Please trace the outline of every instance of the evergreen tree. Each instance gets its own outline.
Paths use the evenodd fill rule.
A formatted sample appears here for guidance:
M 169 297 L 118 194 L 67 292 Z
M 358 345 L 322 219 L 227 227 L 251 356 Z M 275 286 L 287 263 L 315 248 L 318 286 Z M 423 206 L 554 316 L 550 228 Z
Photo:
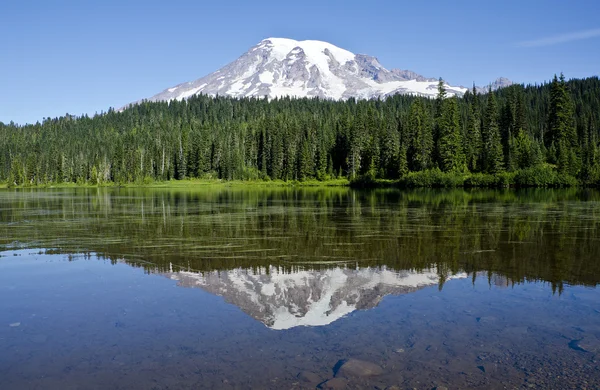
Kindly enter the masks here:
M 484 124 L 482 135 L 482 168 L 485 172 L 492 173 L 496 173 L 503 170 L 504 162 L 503 150 L 499 130 L 497 109 L 497 105 L 495 96 L 490 90 L 488 94 L 488 99 Z
M 541 153 L 539 150 L 539 146 L 525 131 L 519 131 L 516 137 L 513 137 L 511 142 L 513 165 L 516 169 L 521 169 L 533 167 L 541 163 Z
M 513 111 L 514 101 L 514 94 L 509 94 L 507 99 L 502 107 L 499 124 L 500 130 L 500 137 L 502 145 L 504 160 L 504 167 L 509 171 L 513 169 L 511 165 L 512 161 L 511 152 L 512 152 L 511 141 L 513 139 L 515 120 Z
M 438 83 L 437 89 L 438 93 L 436 97 L 435 104 L 434 124 L 433 131 L 433 139 L 434 149 L 432 157 L 434 164 L 438 164 L 441 159 L 439 147 L 439 142 L 441 127 L 441 123 L 444 105 L 444 102 L 447 96 L 447 93 L 445 88 L 443 79 L 440 76 Z
M 446 99 L 447 95 L 445 84 L 444 80 L 440 77 L 438 81 L 437 89 L 436 104 L 436 117 L 440 117 L 442 112 L 443 106 L 443 101 Z
M 557 153 L 557 161 L 558 167 L 561 172 L 576 175 L 580 168 L 580 162 L 575 150 L 578 146 L 574 117 L 574 113 L 572 101 L 567 88 L 562 72 L 559 79 L 555 74 L 551 85 L 549 114 L 548 119 L 548 142 L 556 147 Z
M 417 99 L 411 105 L 408 120 L 407 141 L 408 145 L 407 154 L 410 169 L 414 171 L 418 171 L 427 169 L 431 166 L 431 162 L 433 150 L 433 136 L 429 119 L 427 112 L 424 108 L 421 100 Z
M 348 167 L 348 176 L 351 178 L 355 178 L 359 172 L 362 166 L 361 159 L 363 132 L 359 127 L 359 124 L 355 121 L 350 125 L 349 134 L 349 151 L 346 163 Z
M 480 169 L 480 163 L 479 163 L 482 147 L 481 134 L 481 130 L 480 126 L 481 120 L 479 113 L 478 95 L 474 86 L 473 89 L 473 97 L 469 103 L 466 136 L 464 141 L 465 147 L 465 153 L 467 168 L 474 173 Z
M 383 171 L 381 177 L 394 178 L 398 177 L 399 152 L 400 154 L 399 145 L 399 135 L 394 122 L 393 121 L 389 121 L 386 126 L 384 135 L 381 140 L 380 148 L 381 152 L 380 163 Z
M 397 176 L 401 178 L 405 176 L 409 171 L 407 157 L 407 149 L 404 145 L 400 145 L 399 149 L 398 160 L 397 158 L 398 164 L 398 171 Z
M 439 121 L 439 127 L 440 135 L 438 148 L 440 157 L 439 166 L 444 171 L 455 171 L 462 172 L 466 170 L 466 166 L 465 157 L 462 148 L 462 141 L 459 120 L 457 98 L 444 99 L 441 117 Z

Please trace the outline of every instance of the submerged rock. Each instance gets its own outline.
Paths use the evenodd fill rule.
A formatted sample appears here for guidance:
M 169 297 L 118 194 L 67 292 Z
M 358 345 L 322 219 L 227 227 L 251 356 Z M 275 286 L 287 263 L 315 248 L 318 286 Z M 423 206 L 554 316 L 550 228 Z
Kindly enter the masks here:
M 313 372 L 307 371 L 301 371 L 297 376 L 298 379 L 304 382 L 313 383 L 317 384 L 322 382 L 322 378 L 317 374 Z
M 383 369 L 379 365 L 366 361 L 356 359 L 340 360 L 334 369 L 335 375 L 337 377 L 365 377 L 381 375 L 383 373 Z
M 335 390 L 339 390 L 347 388 L 348 383 L 347 379 L 342 378 L 336 378 L 338 377 L 331 379 L 323 383 L 318 386 L 319 389 Z
M 569 343 L 569 347 L 577 351 L 594 353 L 600 351 L 600 341 L 596 338 L 587 336 L 583 338 L 578 340 L 571 340 Z
M 493 316 L 482 316 L 484 317 L 480 317 L 476 318 L 477 322 L 484 325 L 488 325 L 493 324 L 497 322 L 497 318 Z

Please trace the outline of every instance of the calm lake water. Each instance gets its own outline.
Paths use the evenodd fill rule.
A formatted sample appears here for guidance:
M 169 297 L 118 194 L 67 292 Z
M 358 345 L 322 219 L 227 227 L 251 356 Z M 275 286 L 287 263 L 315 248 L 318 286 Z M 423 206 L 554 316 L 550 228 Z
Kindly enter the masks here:
M 450 389 L 479 388 L 600 389 L 600 258 L 600 192 L 589 190 L 471 191 L 358 191 L 342 188 L 320 189 L 100 189 L 0 190 L 0 389 L 306 389 L 318 387 Z

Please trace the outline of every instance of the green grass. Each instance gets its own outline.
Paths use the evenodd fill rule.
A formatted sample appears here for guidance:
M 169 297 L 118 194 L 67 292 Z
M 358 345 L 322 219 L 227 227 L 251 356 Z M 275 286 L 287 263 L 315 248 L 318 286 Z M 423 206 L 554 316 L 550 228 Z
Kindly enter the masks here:
M 48 183 L 28 185 L 19 185 L 15 186 L 6 184 L 7 183 L 0 184 L 0 188 L 86 188 L 109 187 L 114 187 L 118 185 L 111 183 L 103 183 L 99 185 L 95 185 L 90 183 L 79 183 L 65 182 L 63 183 Z
M 410 172 L 399 180 L 377 179 L 369 177 L 359 177 L 351 181 L 350 186 L 357 188 L 384 188 L 388 187 L 409 188 L 457 188 L 461 187 L 476 188 L 522 188 L 526 187 L 547 188 L 573 187 L 583 184 L 573 177 L 559 172 L 554 167 L 547 165 L 540 166 L 511 172 L 502 172 L 494 174 L 481 173 L 443 172 L 438 169 L 434 169 L 416 172 Z
M 215 179 L 192 179 L 161 181 L 147 181 L 136 183 L 126 183 L 122 184 L 110 182 L 98 184 L 84 183 L 71 183 L 73 182 L 20 186 L 16 188 L 86 188 L 109 187 L 138 188 L 191 188 L 226 187 L 345 187 L 349 186 L 349 181 L 344 178 L 338 178 L 321 181 L 314 179 L 302 181 L 262 180 L 234 180 L 230 181 Z M 0 188 L 6 188 L 9 186 L 5 183 L 0 183 Z
M 323 181 L 313 180 L 300 181 L 264 180 L 230 180 L 232 181 L 213 179 L 196 179 L 174 180 L 160 182 L 140 183 L 132 183 L 124 185 L 124 187 L 137 187 L 160 188 L 189 188 L 213 186 L 224 187 L 302 187 L 349 186 L 349 181 L 343 177 L 342 179 L 332 179 Z

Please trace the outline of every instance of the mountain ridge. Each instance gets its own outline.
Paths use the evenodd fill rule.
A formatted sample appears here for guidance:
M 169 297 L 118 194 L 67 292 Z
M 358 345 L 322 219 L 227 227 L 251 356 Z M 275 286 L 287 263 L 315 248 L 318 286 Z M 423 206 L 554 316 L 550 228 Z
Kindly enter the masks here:
M 327 42 L 314 40 L 298 41 L 286 38 L 266 38 L 251 48 L 237 59 L 212 73 L 195 80 L 178 84 L 148 98 L 138 101 L 159 101 L 182 100 L 198 94 L 240 97 L 266 97 L 271 99 L 288 96 L 293 97 L 317 97 L 326 99 L 343 100 L 350 98 L 366 99 L 381 98 L 400 93 L 431 97 L 437 94 L 438 79 L 425 77 L 413 71 L 394 68 L 389 70 L 382 66 L 377 58 L 366 54 L 356 54 Z M 455 86 L 445 83 L 448 96 L 461 95 L 468 90 L 462 86 Z M 494 89 L 513 84 L 509 79 L 500 78 L 489 85 Z M 477 91 L 487 91 L 487 86 Z

